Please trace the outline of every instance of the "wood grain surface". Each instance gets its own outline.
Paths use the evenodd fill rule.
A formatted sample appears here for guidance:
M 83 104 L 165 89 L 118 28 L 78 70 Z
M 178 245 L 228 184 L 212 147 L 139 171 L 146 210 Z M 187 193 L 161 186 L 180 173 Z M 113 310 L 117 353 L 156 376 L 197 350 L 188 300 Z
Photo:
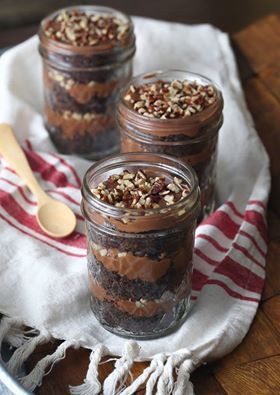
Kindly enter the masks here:
M 98 4 L 115 8 L 131 15 L 136 15 L 159 19 L 185 23 L 210 23 L 215 25 L 221 29 L 231 33 L 238 31 L 259 18 L 267 14 L 280 11 L 280 4 L 279 0 L 238 0 L 231 1 L 219 0 L 198 0 L 194 1 L 178 0 L 143 0 L 139 1 L 117 0 L 100 0 L 96 2 L 89 0 L 41 0 L 37 1 L 31 0 L 0 0 L 0 30 L 9 29 L 13 30 L 17 26 L 36 24 L 47 14 L 56 10 L 62 7 L 80 4 Z M 0 35 L 0 44 L 1 42 L 1 33 Z
M 247 102 L 254 119 L 257 130 L 266 148 L 271 160 L 272 188 L 267 216 L 269 235 L 269 250 L 267 260 L 267 276 L 261 304 L 249 332 L 243 341 L 232 353 L 221 359 L 198 369 L 192 376 L 192 380 L 195 386 L 196 395 L 276 395 L 280 394 L 280 217 L 280 64 L 280 15 L 271 15 L 251 25 L 233 36 L 232 39 L 240 65 L 240 70 Z M 59 362 L 48 376 L 44 378 L 42 385 L 36 392 L 41 395 L 55 395 L 68 394 L 68 385 L 77 385 L 83 382 L 88 367 L 89 353 L 85 350 L 78 350 L 70 349 L 67 353 L 65 360 Z M 27 362 L 30 370 L 34 364 L 45 355 L 53 351 L 58 342 L 39 347 Z M 113 362 L 106 362 L 100 366 L 100 379 L 104 380 L 113 368 Z M 145 366 L 144 362 L 133 365 L 133 377 L 137 376 Z M 144 389 L 137 392 L 137 394 L 144 394 Z

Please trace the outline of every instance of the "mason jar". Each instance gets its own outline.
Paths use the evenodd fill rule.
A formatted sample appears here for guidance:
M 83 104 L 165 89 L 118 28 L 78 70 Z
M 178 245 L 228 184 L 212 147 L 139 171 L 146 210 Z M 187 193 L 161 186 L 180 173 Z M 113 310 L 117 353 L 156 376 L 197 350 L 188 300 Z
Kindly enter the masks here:
M 44 122 L 51 138 L 58 151 L 64 154 L 74 154 L 90 159 L 97 159 L 115 151 L 119 146 L 119 135 L 115 122 L 115 113 L 116 99 L 120 89 L 123 85 L 132 75 L 132 59 L 135 52 L 135 38 L 131 18 L 118 11 L 110 8 L 98 6 L 75 6 L 62 9 L 46 17 L 41 23 L 39 31 L 39 51 L 43 60 L 44 100 Z
M 218 133 L 223 123 L 223 100 L 222 93 L 214 82 L 203 76 L 190 72 L 174 70 L 159 71 L 141 75 L 129 81 L 122 90 L 117 108 L 117 121 L 121 136 L 121 152 L 148 152 L 163 153 L 177 158 L 192 166 L 198 176 L 201 193 L 201 207 L 200 220 L 213 211 L 215 202 L 214 198 Z M 205 91 L 209 93 L 209 103 L 203 107 L 203 95 Z M 159 95 L 152 93 L 156 91 L 157 84 L 161 84 L 163 93 Z M 162 99 L 167 96 L 169 104 L 167 108 Z M 189 86 L 195 86 L 193 98 Z M 167 113 L 172 108 L 176 109 L 174 113 Z
M 89 283 L 92 310 L 103 327 L 112 332 L 122 336 L 146 339 L 158 337 L 172 331 L 182 323 L 186 316 L 190 307 L 194 234 L 198 214 L 200 210 L 200 194 L 196 175 L 190 167 L 177 159 L 162 155 L 147 153 L 129 153 L 112 156 L 89 167 L 83 179 L 81 208 L 86 222 Z M 119 198 L 113 203 L 112 198 L 123 186 L 133 191 L 133 196 L 141 195 L 141 200 L 134 199 L 128 204 L 129 199 L 126 194 L 126 189 L 123 190 L 124 202 Z

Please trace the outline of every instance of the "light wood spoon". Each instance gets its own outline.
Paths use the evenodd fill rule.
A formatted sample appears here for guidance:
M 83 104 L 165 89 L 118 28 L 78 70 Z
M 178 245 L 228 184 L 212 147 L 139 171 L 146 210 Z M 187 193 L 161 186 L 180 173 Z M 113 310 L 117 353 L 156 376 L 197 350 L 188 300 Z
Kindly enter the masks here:
M 0 124 L 0 152 L 5 159 L 21 178 L 36 197 L 38 202 L 38 205 L 36 217 L 39 225 L 44 232 L 53 237 L 58 238 L 66 237 L 74 231 L 76 224 L 76 218 L 73 212 L 67 205 L 52 198 L 46 194 L 38 183 L 28 163 L 25 155 L 17 141 L 9 124 Z

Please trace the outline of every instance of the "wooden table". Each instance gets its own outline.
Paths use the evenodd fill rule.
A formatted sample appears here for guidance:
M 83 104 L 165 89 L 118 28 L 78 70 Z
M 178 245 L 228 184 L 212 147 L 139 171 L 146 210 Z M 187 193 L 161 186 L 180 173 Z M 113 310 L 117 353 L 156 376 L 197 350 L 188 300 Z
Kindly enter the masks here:
M 279 0 L 236 0 L 232 1 L 218 0 L 199 0 L 186 2 L 186 0 L 144 0 L 138 1 L 116 0 L 105 0 L 94 2 L 90 0 L 49 0 L 38 1 L 30 0 L 19 1 L 1 0 L 0 25 L 0 46 L 4 43 L 16 43 L 28 35 L 33 27 L 26 28 L 22 28 L 20 32 L 14 26 L 35 25 L 33 32 L 37 31 L 37 24 L 45 15 L 62 7 L 81 3 L 86 4 L 96 4 L 100 3 L 105 6 L 113 7 L 131 15 L 136 15 L 159 19 L 185 23 L 211 23 L 223 30 L 232 33 L 241 29 L 258 19 L 270 13 L 280 11 L 280 4 Z M 4 34 L 1 30 L 9 28 Z
M 240 346 L 235 349 L 231 354 L 215 362 L 200 368 L 191 376 L 197 395 L 267 395 L 280 394 L 280 218 L 280 44 L 280 15 L 271 15 L 253 24 L 231 37 L 239 63 L 241 76 L 248 105 L 254 118 L 257 130 L 269 154 L 271 161 L 272 187 L 267 215 L 269 234 L 269 250 L 267 260 L 267 276 L 261 304 L 254 321 L 248 334 Z M 42 386 L 36 392 L 41 395 L 63 395 L 68 393 L 68 385 L 77 385 L 83 382 L 87 369 L 89 357 L 89 351 L 71 349 L 67 352 L 66 359 L 58 363 L 48 376 L 44 378 Z M 53 351 L 58 346 L 57 342 L 38 348 L 28 361 L 29 369 L 45 355 Z M 100 366 L 100 379 L 103 380 L 112 370 L 113 365 L 109 362 Z M 146 363 L 136 363 L 133 369 L 133 375 L 139 375 Z M 139 390 L 137 394 L 144 394 L 144 390 Z

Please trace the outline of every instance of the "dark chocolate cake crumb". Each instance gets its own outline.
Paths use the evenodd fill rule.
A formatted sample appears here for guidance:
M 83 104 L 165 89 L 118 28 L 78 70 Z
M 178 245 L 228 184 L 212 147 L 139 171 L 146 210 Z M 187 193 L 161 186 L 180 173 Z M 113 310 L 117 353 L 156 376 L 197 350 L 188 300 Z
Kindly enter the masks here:
M 155 334 L 153 337 L 159 337 L 160 332 L 174 326 L 174 315 L 181 316 L 184 312 L 184 302 L 178 303 L 169 313 L 161 312 L 151 317 L 136 317 L 120 310 L 111 303 L 106 301 L 101 301 L 93 296 L 91 298 L 91 307 L 101 323 L 106 328 L 114 332 L 115 329 L 119 335 L 119 328 L 122 328 L 122 333 L 128 335 L 135 334 L 137 337 L 142 335 L 146 336 Z M 108 327 L 108 323 L 110 323 L 110 327 Z

